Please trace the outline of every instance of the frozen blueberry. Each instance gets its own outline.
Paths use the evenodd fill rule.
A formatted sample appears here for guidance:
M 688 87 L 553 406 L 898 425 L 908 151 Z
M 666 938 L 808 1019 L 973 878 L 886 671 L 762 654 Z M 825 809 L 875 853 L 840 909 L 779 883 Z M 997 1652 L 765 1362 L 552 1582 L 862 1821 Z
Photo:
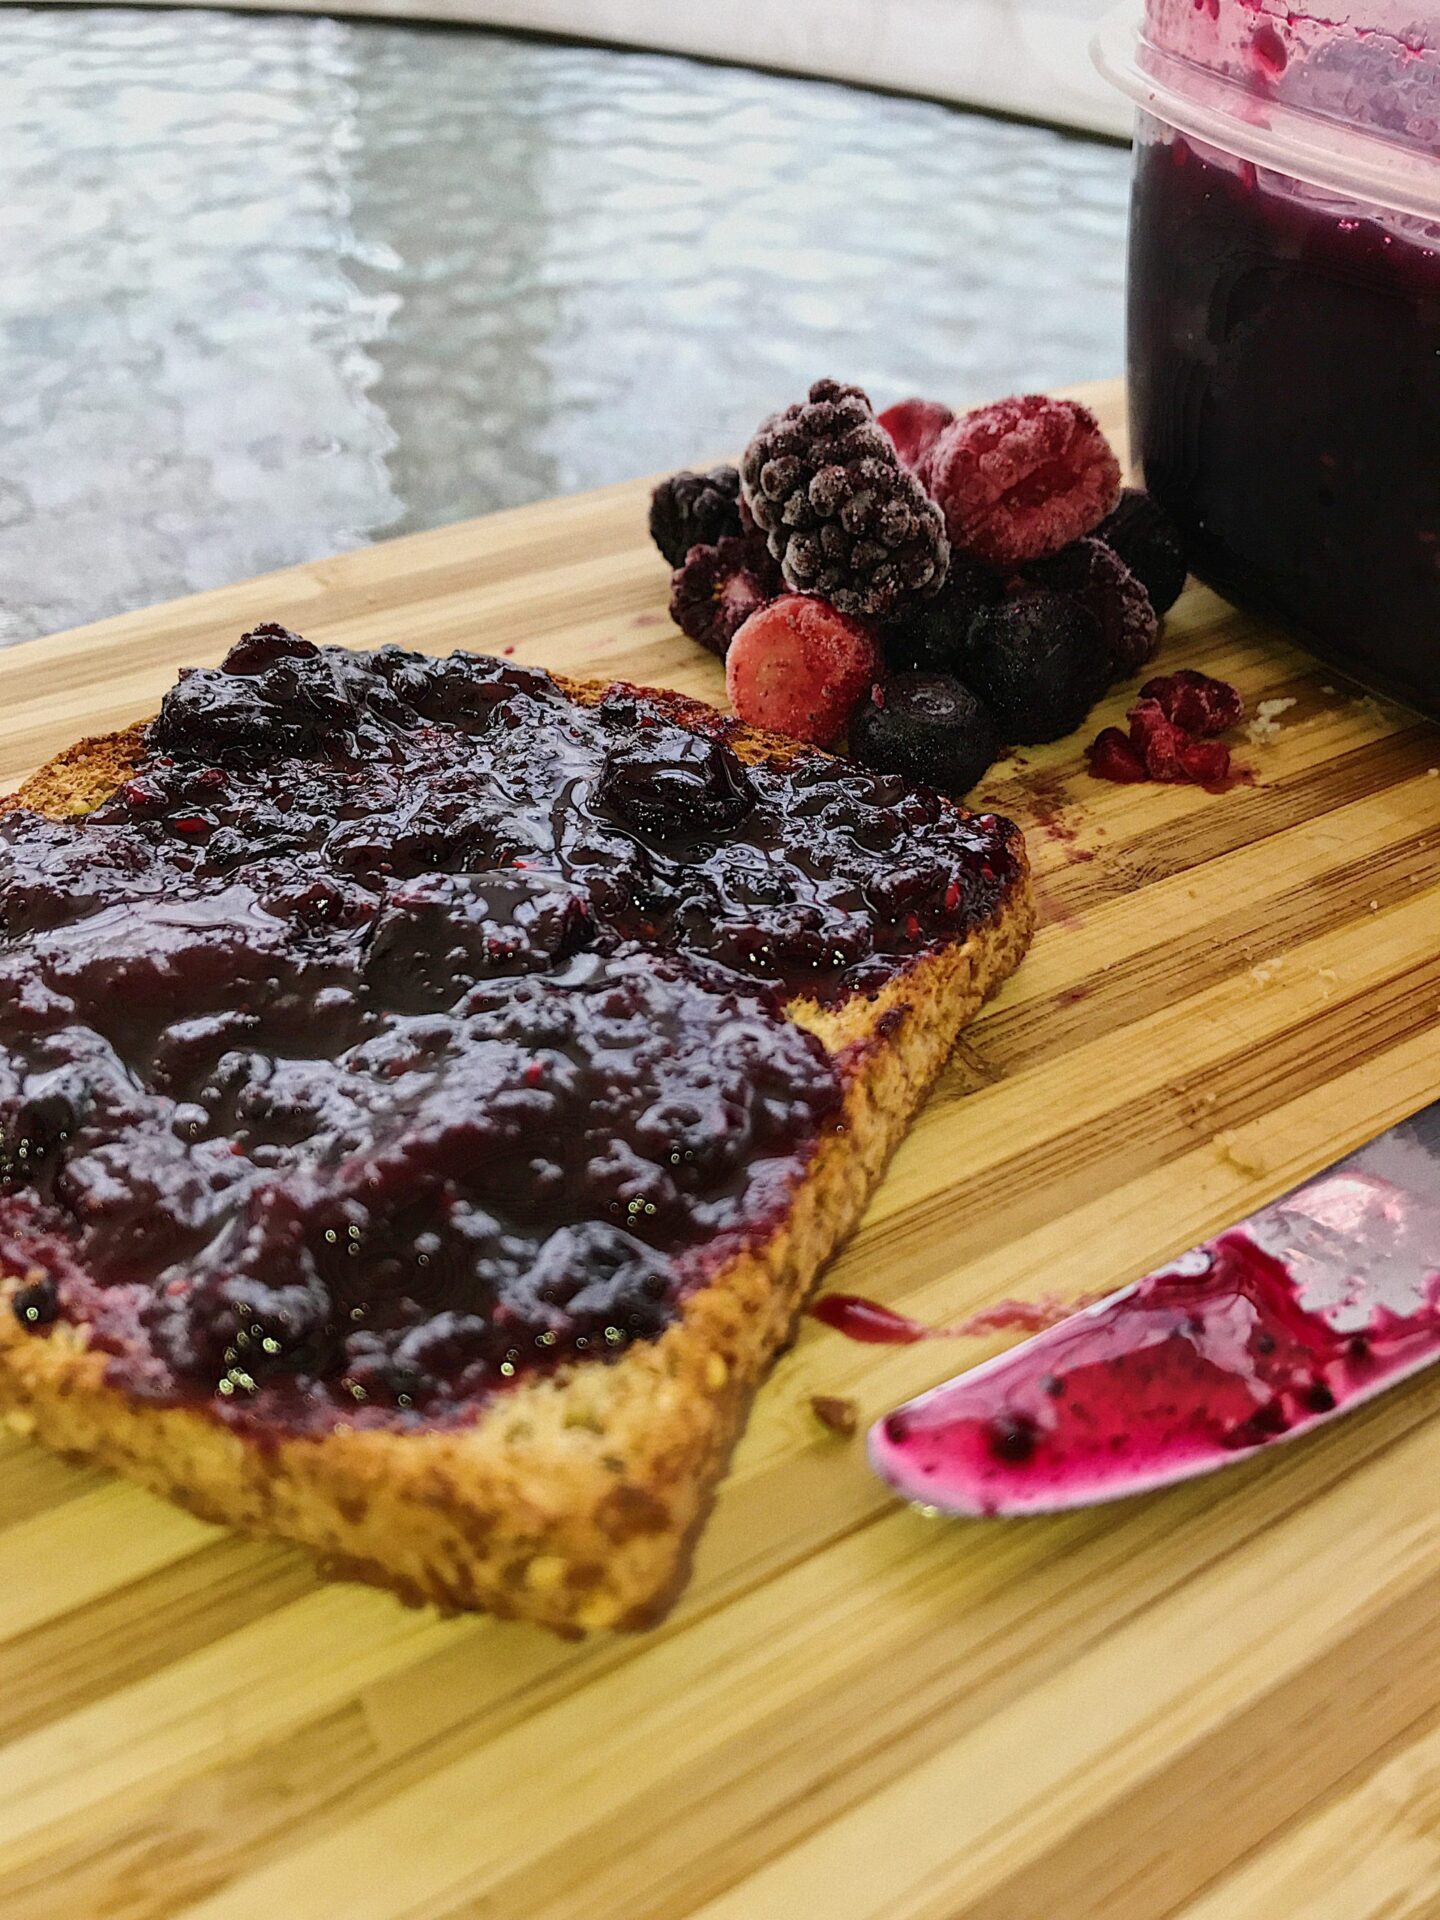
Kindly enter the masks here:
M 1079 727 L 1108 684 L 1110 656 L 1097 621 L 1070 596 L 1037 587 L 979 615 L 970 634 L 969 667 L 975 689 L 991 710 L 1003 740 L 1029 745 L 1058 739 Z
M 963 675 L 965 655 L 972 626 L 980 611 L 998 604 L 1004 596 L 1004 578 L 991 569 L 953 554 L 945 581 L 937 593 L 928 599 L 911 599 L 880 629 L 879 638 L 885 661 L 894 673 L 920 670 Z
M 952 675 L 914 672 L 898 674 L 877 687 L 856 713 L 850 728 L 851 753 L 869 767 L 959 796 L 973 787 L 997 757 L 1000 745 L 992 716 L 966 685 Z

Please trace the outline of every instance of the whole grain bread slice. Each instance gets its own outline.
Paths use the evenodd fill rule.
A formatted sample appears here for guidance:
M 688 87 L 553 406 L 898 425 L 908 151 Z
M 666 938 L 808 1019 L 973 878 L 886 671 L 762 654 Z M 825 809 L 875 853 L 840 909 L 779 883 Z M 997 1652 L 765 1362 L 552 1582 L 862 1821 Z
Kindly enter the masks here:
M 654 1341 L 636 1343 L 611 1363 L 579 1362 L 496 1395 L 467 1426 L 406 1433 L 336 1428 L 317 1437 L 272 1436 L 259 1443 L 196 1407 L 143 1404 L 107 1381 L 107 1356 L 89 1348 L 85 1327 L 59 1322 L 41 1339 L 0 1310 L 0 1409 L 9 1427 L 66 1454 L 107 1464 L 209 1521 L 298 1542 L 320 1554 L 329 1571 L 392 1589 L 408 1600 L 531 1619 L 566 1633 L 647 1626 L 662 1615 L 685 1582 L 692 1550 L 757 1387 L 788 1338 L 823 1265 L 850 1234 L 960 1032 L 1023 957 L 1035 919 L 1022 840 L 1012 827 L 1016 876 L 994 912 L 960 941 L 924 952 L 875 994 L 834 1005 L 792 1001 L 788 1014 L 817 1034 L 838 1062 L 845 1082 L 843 1126 L 823 1138 L 797 1184 L 786 1217 L 684 1298 L 675 1321 Z M 56 816 L 88 811 L 108 797 L 142 757 L 145 733 L 141 727 L 77 743 L 44 766 L 8 801 Z M 752 731 L 728 736 L 742 759 L 774 762 L 793 756 L 793 743 Z M 571 697 L 588 704 L 605 693 L 602 685 L 557 681 Z M 0 1276 L 0 1300 L 8 1301 L 24 1276 Z

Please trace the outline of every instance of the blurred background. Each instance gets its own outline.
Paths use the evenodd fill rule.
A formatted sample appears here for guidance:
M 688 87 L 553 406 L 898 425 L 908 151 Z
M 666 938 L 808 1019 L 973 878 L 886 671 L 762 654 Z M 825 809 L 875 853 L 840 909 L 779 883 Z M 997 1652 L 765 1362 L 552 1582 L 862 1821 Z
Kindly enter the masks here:
M 0 7 L 0 638 L 6 643 L 385 536 L 735 450 L 760 416 L 826 373 L 863 383 L 880 406 L 910 391 L 961 403 L 1120 371 L 1126 121 L 1091 74 L 1085 47 L 1104 0 L 705 0 L 363 1 L 387 20 L 284 11 Z

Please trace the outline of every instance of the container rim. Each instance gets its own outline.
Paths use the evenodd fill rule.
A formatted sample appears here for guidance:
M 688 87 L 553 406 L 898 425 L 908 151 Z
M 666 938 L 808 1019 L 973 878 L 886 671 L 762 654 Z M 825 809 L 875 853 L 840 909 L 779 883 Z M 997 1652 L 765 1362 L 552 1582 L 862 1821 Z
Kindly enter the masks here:
M 1261 167 L 1358 201 L 1431 222 L 1440 222 L 1440 160 L 1370 129 L 1348 127 L 1324 115 L 1267 98 L 1189 60 L 1158 50 L 1142 33 L 1134 0 L 1124 0 L 1102 20 L 1091 42 L 1092 57 L 1100 73 L 1148 114 L 1205 143 Z

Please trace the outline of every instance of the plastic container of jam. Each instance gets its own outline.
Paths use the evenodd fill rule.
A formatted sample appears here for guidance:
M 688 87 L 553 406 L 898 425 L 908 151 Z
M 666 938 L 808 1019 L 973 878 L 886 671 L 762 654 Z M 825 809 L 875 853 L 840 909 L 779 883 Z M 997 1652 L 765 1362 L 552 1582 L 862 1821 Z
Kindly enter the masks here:
M 1095 42 L 1100 68 L 1139 105 L 1129 258 L 1128 347 L 1132 445 L 1146 485 L 1182 525 L 1198 575 L 1235 603 L 1281 623 L 1314 652 L 1364 684 L 1440 718 L 1440 9 L 1428 0 L 1330 0 L 1312 16 L 1281 0 L 1150 0 L 1111 16 Z

